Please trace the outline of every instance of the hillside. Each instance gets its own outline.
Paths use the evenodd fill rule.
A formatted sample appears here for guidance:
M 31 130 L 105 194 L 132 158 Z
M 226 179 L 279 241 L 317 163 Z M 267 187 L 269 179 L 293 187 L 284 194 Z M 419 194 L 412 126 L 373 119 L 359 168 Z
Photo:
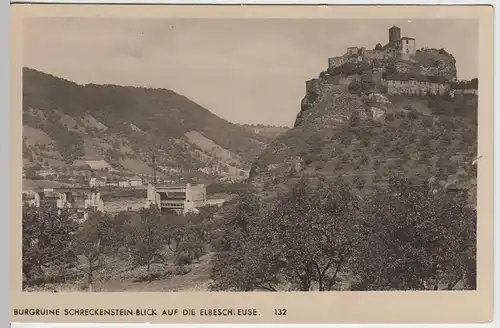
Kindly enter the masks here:
M 251 132 L 262 136 L 271 140 L 274 139 L 283 133 L 289 130 L 289 127 L 279 126 L 269 126 L 261 124 L 257 124 L 259 125 L 240 125 L 243 127 L 247 130 Z
M 330 84 L 327 76 L 320 76 L 304 98 L 302 109 L 298 115 L 294 128 L 277 137 L 258 158 L 251 169 L 250 182 L 262 190 L 273 191 L 303 176 L 314 178 L 323 177 L 329 179 L 343 177 L 352 183 L 361 192 L 367 192 L 374 186 L 383 186 L 390 175 L 395 174 L 427 182 L 432 181 L 446 186 L 459 185 L 474 188 L 476 172 L 472 163 L 477 155 L 477 97 L 472 95 L 451 99 L 445 96 L 433 95 L 419 97 L 403 96 L 388 96 L 378 93 L 359 95 L 349 93 L 346 86 Z
M 76 168 L 126 172 L 132 174 L 152 174 L 152 153 L 154 149 L 159 176 L 217 179 L 241 179 L 247 175 L 250 164 L 269 142 L 272 136 L 256 133 L 244 127 L 225 121 L 189 99 L 170 90 L 95 84 L 82 85 L 28 68 L 23 69 L 23 158 L 25 167 L 66 168 Z

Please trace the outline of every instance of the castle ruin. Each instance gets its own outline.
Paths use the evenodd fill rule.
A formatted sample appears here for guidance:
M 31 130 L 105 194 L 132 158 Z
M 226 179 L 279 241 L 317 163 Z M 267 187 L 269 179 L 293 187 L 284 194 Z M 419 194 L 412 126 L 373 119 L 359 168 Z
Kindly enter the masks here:
M 411 71 L 411 67 L 418 58 L 415 38 L 401 36 L 401 29 L 393 25 L 388 31 L 388 43 L 383 47 L 380 43 L 372 50 L 368 50 L 364 47 L 351 46 L 347 48 L 345 55 L 328 58 L 328 70 L 321 73 L 318 79 L 307 81 L 306 86 L 306 93 L 317 94 L 323 84 L 332 85 L 350 85 L 353 80 L 360 80 L 363 74 L 368 74 L 375 84 L 377 88 L 385 93 L 393 95 L 414 95 L 418 96 L 431 95 L 443 95 L 447 93 L 451 96 L 460 95 L 478 95 L 478 83 L 476 78 L 469 81 L 457 81 L 455 76 L 439 76 L 439 69 L 440 64 L 437 59 L 431 67 L 425 67 L 425 71 Z M 425 48 L 419 51 L 428 52 L 430 56 L 438 57 L 442 55 L 449 55 L 442 49 L 438 50 Z M 388 71 L 387 66 L 395 63 Z
M 359 62 L 364 61 L 370 64 L 375 60 L 386 60 L 392 58 L 394 59 L 399 58 L 405 60 L 410 60 L 410 57 L 416 53 L 416 43 L 415 39 L 407 36 L 401 37 L 401 28 L 394 26 L 389 29 L 389 42 L 380 49 L 368 50 L 364 47 L 358 47 L 356 46 L 348 47 L 345 54 L 341 56 L 332 57 L 328 59 L 328 66 L 330 70 L 340 66 L 348 62 Z

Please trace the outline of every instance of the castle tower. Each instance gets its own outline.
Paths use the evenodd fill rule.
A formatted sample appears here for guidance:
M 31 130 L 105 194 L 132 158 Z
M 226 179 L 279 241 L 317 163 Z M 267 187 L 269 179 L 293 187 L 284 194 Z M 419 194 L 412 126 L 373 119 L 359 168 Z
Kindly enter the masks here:
M 393 43 L 401 39 L 401 31 L 399 27 L 395 26 L 394 26 L 389 29 L 389 43 Z

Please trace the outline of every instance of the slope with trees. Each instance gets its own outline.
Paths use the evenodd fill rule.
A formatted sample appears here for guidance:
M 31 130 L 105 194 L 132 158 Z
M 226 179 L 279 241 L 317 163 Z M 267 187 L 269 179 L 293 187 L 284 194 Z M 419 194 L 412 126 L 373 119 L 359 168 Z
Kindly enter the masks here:
M 53 140 L 49 146 L 60 153 L 65 165 L 70 165 L 76 160 L 103 159 L 117 169 L 134 171 L 133 162 L 143 162 L 142 166 L 151 166 L 151 151 L 157 151 L 157 165 L 173 168 L 181 168 L 187 171 L 195 171 L 212 163 L 214 167 L 231 166 L 245 170 L 271 139 L 273 135 L 255 133 L 246 127 L 231 123 L 214 115 L 208 110 L 172 90 L 110 85 L 98 85 L 92 84 L 82 85 L 28 68 L 23 69 L 23 125 L 44 132 Z M 232 159 L 220 159 L 215 155 L 200 148 L 187 137 L 191 132 L 196 132 L 230 154 Z M 50 155 L 34 140 L 24 153 L 33 160 L 42 164 Z

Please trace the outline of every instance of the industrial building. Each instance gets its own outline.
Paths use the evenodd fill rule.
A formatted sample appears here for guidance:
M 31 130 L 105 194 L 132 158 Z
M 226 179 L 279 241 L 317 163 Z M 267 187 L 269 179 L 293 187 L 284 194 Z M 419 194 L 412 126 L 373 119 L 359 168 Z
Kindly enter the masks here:
M 103 212 L 104 208 L 103 200 L 100 198 L 100 194 L 95 188 L 79 188 L 59 187 L 57 188 L 36 188 L 29 190 L 23 191 L 23 202 L 39 207 L 44 204 L 54 204 L 58 209 L 66 208 L 73 209 L 79 212 L 83 212 L 84 219 L 87 217 L 87 213 L 90 209 Z
M 193 213 L 197 213 L 199 208 L 205 206 L 206 202 L 206 187 L 202 184 L 192 185 L 194 184 L 189 184 L 178 186 L 156 186 L 149 184 L 147 191 L 147 202 L 146 206 L 156 205 L 161 211 L 167 210 L 171 210 L 181 214 Z

